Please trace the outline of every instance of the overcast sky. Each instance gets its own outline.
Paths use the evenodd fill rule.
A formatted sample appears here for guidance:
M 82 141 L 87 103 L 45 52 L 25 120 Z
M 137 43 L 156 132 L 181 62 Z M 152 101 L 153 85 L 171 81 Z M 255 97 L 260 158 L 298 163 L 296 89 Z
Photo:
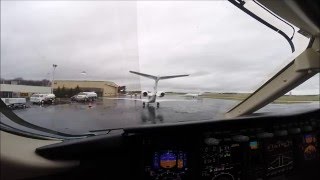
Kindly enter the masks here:
M 1 1 L 1 78 L 52 79 L 52 64 L 58 64 L 55 73 L 55 79 L 105 80 L 112 81 L 119 85 L 125 85 L 130 89 L 151 89 L 154 82 L 129 73 L 129 69 L 155 75 L 191 74 L 187 77 L 163 81 L 159 82 L 159 89 L 166 91 L 184 91 L 188 92 L 205 91 L 252 92 L 294 58 L 289 45 L 282 36 L 256 21 L 226 1 L 208 1 L 200 2 L 196 1 L 178 2 L 169 1 L 163 2 L 141 2 L 79 1 L 29 1 Z M 319 79 L 318 75 L 291 92 L 295 94 L 319 94 Z M 296 48 L 296 54 L 302 52 L 308 42 L 304 37 L 296 33 L 294 40 Z

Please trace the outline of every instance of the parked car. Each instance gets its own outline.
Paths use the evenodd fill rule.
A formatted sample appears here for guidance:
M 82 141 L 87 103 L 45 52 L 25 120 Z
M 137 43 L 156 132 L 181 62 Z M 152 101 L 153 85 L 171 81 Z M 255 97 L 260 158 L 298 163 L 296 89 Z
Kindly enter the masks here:
M 82 102 L 93 101 L 97 99 L 97 94 L 94 92 L 81 92 L 76 95 L 72 97 L 71 96 L 71 100 L 76 100 L 74 101 Z
M 77 95 L 73 95 L 70 99 L 72 100 L 70 101 L 76 101 L 76 99 Z
M 55 99 L 55 95 L 53 94 L 33 94 L 30 98 L 30 102 L 32 102 L 34 104 L 43 104 L 50 103 L 50 104 L 54 103 Z
M 1 98 L 1 99 L 7 106 L 8 107 L 11 109 L 23 109 L 27 107 L 26 104 L 26 98 Z

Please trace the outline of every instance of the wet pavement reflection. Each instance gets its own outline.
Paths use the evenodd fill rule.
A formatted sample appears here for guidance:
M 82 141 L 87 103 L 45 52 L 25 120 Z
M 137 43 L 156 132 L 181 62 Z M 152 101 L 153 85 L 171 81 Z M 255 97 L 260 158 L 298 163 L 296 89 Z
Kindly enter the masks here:
M 16 114 L 25 120 L 36 125 L 62 132 L 74 134 L 85 133 L 91 130 L 120 128 L 155 124 L 174 123 L 207 120 L 216 120 L 225 118 L 223 114 L 239 102 L 240 101 L 228 100 L 203 98 L 195 98 L 188 99 L 184 97 L 176 96 L 166 96 L 165 98 L 177 99 L 181 101 L 175 101 L 161 102 L 159 109 L 154 105 L 150 105 L 143 108 L 142 101 L 109 99 L 103 98 L 91 103 L 81 103 L 73 102 L 65 104 L 49 105 L 40 106 L 31 104 L 29 108 L 20 110 L 13 110 Z M 295 108 L 303 108 L 316 107 L 318 103 L 310 103 L 306 104 L 295 104 L 291 105 L 285 104 L 271 104 L 258 112 L 276 111 L 280 109 L 282 111 L 288 110 L 289 111 Z M 18 126 L 16 125 L 1 114 L 1 121 L 13 126 Z
M 161 112 L 156 111 L 156 107 L 152 106 L 148 106 L 146 107 L 147 111 L 142 111 L 141 113 L 141 117 L 142 123 L 145 123 L 149 121 L 150 122 L 153 124 L 159 123 L 163 123 L 164 121 L 163 114 L 162 116 Z

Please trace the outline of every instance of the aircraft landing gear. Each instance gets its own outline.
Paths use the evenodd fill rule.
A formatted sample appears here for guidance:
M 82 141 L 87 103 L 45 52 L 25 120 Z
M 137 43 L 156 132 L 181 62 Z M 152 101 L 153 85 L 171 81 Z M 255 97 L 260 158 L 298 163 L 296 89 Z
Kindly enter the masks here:
M 145 108 L 145 102 L 143 102 L 143 108 Z
M 157 102 L 157 108 L 159 108 L 160 104 L 161 103 Z

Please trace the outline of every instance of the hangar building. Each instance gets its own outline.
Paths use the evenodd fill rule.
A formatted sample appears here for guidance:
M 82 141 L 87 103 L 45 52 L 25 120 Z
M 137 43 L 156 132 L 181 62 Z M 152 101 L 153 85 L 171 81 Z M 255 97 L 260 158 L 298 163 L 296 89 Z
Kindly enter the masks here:
M 107 81 L 100 81 L 82 80 L 54 80 L 54 83 L 53 88 L 56 89 L 59 87 L 62 88 L 62 87 L 69 88 L 76 88 L 77 86 L 83 91 L 93 91 L 97 93 L 99 97 L 104 96 L 113 96 L 117 95 L 118 91 L 118 85 L 113 82 Z

